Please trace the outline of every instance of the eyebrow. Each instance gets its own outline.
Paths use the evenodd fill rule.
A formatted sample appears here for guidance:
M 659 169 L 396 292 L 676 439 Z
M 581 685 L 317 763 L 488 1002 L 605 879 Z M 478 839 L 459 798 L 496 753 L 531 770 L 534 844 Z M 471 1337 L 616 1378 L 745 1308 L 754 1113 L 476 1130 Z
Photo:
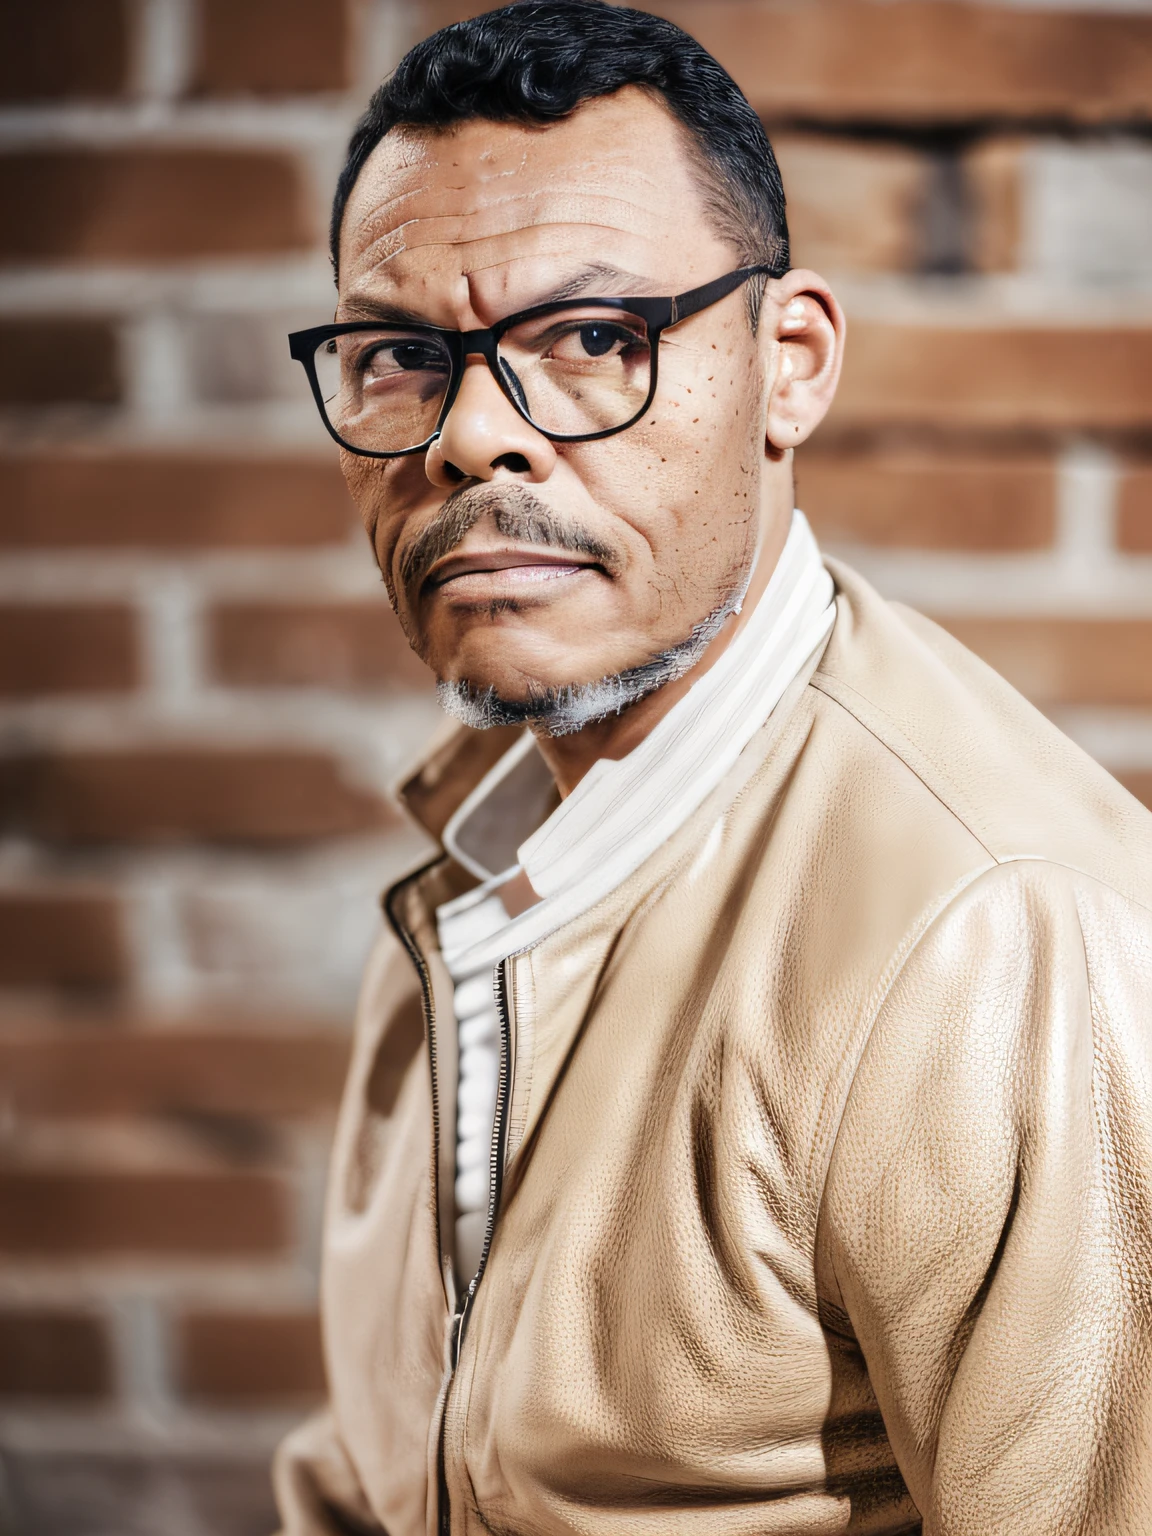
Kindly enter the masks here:
M 606 263 L 593 263 L 580 270 L 534 301 L 537 304 L 545 304 L 583 296 L 638 296 L 637 291 L 648 286 L 648 282 L 633 274 Z M 599 285 L 593 293 L 589 291 L 594 285 Z
M 364 297 L 351 300 L 339 306 L 341 317 L 349 322 L 360 321 L 402 324 L 427 325 L 431 323 L 427 317 L 400 305 Z
M 650 289 L 651 281 L 606 263 L 590 263 L 520 308 L 524 309 L 561 302 L 573 297 L 623 297 L 640 296 L 644 289 Z M 404 306 L 363 296 L 349 300 L 341 309 L 343 318 L 349 321 L 374 321 L 387 324 L 404 324 L 425 325 L 434 324 L 428 318 Z

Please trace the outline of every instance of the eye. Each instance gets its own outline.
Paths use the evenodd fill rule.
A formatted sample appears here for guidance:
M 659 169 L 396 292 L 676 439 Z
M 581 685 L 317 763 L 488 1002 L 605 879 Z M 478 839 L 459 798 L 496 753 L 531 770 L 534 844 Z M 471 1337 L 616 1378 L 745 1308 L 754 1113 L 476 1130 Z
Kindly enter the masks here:
M 446 361 L 440 349 L 433 345 L 418 339 L 406 339 L 401 341 L 390 341 L 371 348 L 361 360 L 360 367 L 366 371 L 378 374 L 393 372 L 445 371 Z
M 444 358 L 439 349 L 420 342 L 406 342 L 395 346 L 391 349 L 394 360 L 397 366 L 405 370 L 438 369 L 444 366 Z
M 631 338 L 623 328 L 599 322 L 582 325 L 578 334 L 583 349 L 590 357 L 603 357 L 619 344 L 626 344 Z
M 573 323 L 553 338 L 546 355 L 558 363 L 573 364 L 586 363 L 592 359 L 622 358 L 643 345 L 643 338 L 627 325 L 605 319 L 589 319 Z

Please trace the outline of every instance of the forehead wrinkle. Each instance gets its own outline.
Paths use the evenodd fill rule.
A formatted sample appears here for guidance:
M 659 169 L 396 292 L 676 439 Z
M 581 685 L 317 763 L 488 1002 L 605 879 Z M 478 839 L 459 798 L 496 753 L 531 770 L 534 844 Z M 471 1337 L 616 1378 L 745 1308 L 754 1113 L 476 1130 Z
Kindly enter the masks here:
M 620 199 L 595 200 L 595 218 L 564 217 L 565 213 L 578 214 L 580 208 L 557 208 L 558 217 L 521 222 L 502 217 L 512 211 L 509 200 L 473 215 L 437 215 L 426 219 L 414 218 L 361 243 L 362 228 L 353 232 L 350 265 L 360 270 L 366 266 L 380 267 L 403 253 L 467 252 L 489 242 L 520 238 L 533 251 L 539 248 L 541 234 L 561 230 L 649 244 L 652 238 L 639 235 L 626 216 L 632 206 Z M 622 222 L 611 222 L 614 202 L 622 215 Z
M 354 244 L 350 256 L 350 266 L 357 267 L 367 263 L 374 267 L 380 266 L 404 253 L 407 247 L 405 232 L 413 220 L 384 232 L 364 245 Z
M 522 208 L 523 204 L 540 204 L 541 195 L 503 199 L 483 207 L 458 213 L 437 214 L 409 221 L 407 243 L 412 249 L 427 244 L 462 244 L 476 239 L 516 233 L 522 230 L 562 224 L 628 233 L 634 226 L 636 212 L 649 212 L 626 199 L 609 196 L 589 198 L 579 193 L 546 198 L 555 206 L 542 208 L 543 217 L 533 216 L 533 207 Z
M 410 186 L 377 197 L 362 214 L 357 214 L 356 209 L 360 194 L 360 186 L 354 189 L 349 203 L 350 227 L 354 232 L 364 232 L 376 238 L 375 232 L 385 225 L 384 235 L 402 227 L 414 220 L 400 218 L 398 223 L 393 222 L 402 206 L 413 199 L 431 194 L 435 191 L 426 180 L 415 186 Z
M 361 216 L 348 219 L 347 236 L 350 247 L 350 259 L 358 264 L 372 253 L 381 252 L 373 258 L 373 264 L 380 264 L 405 249 L 405 231 L 417 222 L 416 218 L 396 220 L 396 212 L 405 201 L 429 190 L 424 187 L 412 189 L 407 193 L 385 197 L 376 202 Z
M 455 211 L 414 216 L 381 229 L 387 204 L 381 204 L 357 224 L 351 234 L 358 248 L 366 250 L 382 241 L 402 238 L 408 248 L 447 243 L 456 244 L 494 234 L 506 234 L 547 223 L 566 222 L 600 228 L 617 228 L 624 233 L 635 220 L 635 214 L 663 213 L 658 202 L 650 208 L 640 202 L 608 193 L 558 192 L 553 188 L 523 191 Z M 552 217 L 542 220 L 533 216 L 533 206 L 543 202 L 555 202 Z M 482 234 L 462 236 L 454 231 L 466 229 L 468 225 L 478 225 Z M 612 216 L 615 210 L 624 222 L 613 227 Z
M 467 252 L 479 246 L 494 242 L 522 241 L 531 246 L 561 230 L 570 238 L 573 232 L 617 239 L 633 240 L 652 245 L 652 240 L 625 226 L 604 219 L 581 221 L 558 218 L 528 224 L 471 233 L 459 228 L 457 233 L 447 229 L 439 238 L 432 234 L 425 240 L 408 239 L 404 247 L 411 253 L 450 250 Z
M 668 187 L 637 167 L 632 167 L 628 179 L 633 185 L 625 195 L 620 194 L 621 175 L 612 175 L 612 190 L 594 183 L 601 182 L 606 168 L 605 161 L 624 158 L 627 152 L 622 150 L 612 154 L 561 168 L 567 180 L 590 168 L 596 173 L 593 186 L 576 190 L 566 187 L 559 193 L 554 185 L 520 188 L 513 191 L 501 190 L 501 195 L 486 199 L 483 195 L 485 185 L 519 174 L 527 157 L 523 156 L 520 165 L 503 171 L 487 172 L 438 189 L 426 178 L 418 185 L 395 191 L 376 200 L 357 221 L 357 226 L 373 235 L 384 220 L 415 199 L 453 193 L 473 193 L 473 201 L 451 213 L 427 216 L 429 220 L 444 218 L 464 219 L 477 217 L 522 202 L 559 197 L 579 203 L 584 200 L 597 204 L 620 204 L 644 212 L 659 211 L 668 201 Z M 417 214 L 401 223 L 410 224 L 421 221 Z
M 437 254 L 449 258 L 453 271 L 467 276 L 502 268 L 509 270 L 526 262 L 538 262 L 543 258 L 575 258 L 566 225 L 537 226 L 523 233 L 531 238 L 519 243 L 520 249 L 508 250 L 506 236 L 486 237 L 474 241 L 421 246 L 419 256 L 431 260 L 433 274 Z M 616 241 L 622 259 L 632 259 L 642 269 L 646 264 L 641 253 L 650 251 L 649 245 L 641 237 L 605 228 L 601 233 L 625 236 L 626 244 Z M 413 272 L 401 271 L 394 280 L 402 286 L 407 276 L 426 276 L 429 269 L 423 261 Z M 400 254 L 412 259 L 418 255 L 414 249 L 394 253 L 376 265 L 380 268 Z M 357 275 L 359 280 L 361 269 L 357 262 Z
M 433 190 L 426 181 L 416 186 L 411 186 L 377 198 L 365 212 L 362 222 L 378 222 L 383 210 L 394 208 L 415 197 L 427 194 Z

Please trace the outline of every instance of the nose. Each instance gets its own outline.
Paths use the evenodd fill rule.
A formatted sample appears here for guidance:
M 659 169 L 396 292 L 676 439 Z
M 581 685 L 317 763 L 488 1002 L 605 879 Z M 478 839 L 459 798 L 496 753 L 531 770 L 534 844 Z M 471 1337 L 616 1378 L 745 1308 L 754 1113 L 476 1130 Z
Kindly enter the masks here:
M 491 480 L 502 469 L 535 484 L 547 480 L 556 464 L 556 451 L 552 442 L 521 417 L 499 386 L 482 357 L 472 357 L 466 360 L 459 389 L 437 439 L 430 445 L 426 457 L 426 474 L 435 486 L 448 488 L 468 479 Z

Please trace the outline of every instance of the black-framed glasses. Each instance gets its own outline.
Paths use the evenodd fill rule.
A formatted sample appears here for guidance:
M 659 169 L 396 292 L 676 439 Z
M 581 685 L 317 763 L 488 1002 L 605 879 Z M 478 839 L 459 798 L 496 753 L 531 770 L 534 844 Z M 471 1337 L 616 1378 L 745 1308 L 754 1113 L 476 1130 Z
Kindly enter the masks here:
M 303 364 L 327 430 L 341 446 L 364 457 L 389 458 L 425 451 L 439 433 L 458 393 L 466 357 L 481 355 L 507 398 L 526 421 L 554 442 L 586 442 L 607 437 L 634 425 L 651 405 L 657 389 L 659 345 L 663 331 L 714 304 L 757 275 L 780 275 L 774 267 L 760 265 L 737 269 L 705 285 L 673 297 L 575 298 L 536 306 L 508 316 L 489 329 L 462 332 L 421 323 L 352 322 L 323 325 L 289 335 L 291 356 Z

